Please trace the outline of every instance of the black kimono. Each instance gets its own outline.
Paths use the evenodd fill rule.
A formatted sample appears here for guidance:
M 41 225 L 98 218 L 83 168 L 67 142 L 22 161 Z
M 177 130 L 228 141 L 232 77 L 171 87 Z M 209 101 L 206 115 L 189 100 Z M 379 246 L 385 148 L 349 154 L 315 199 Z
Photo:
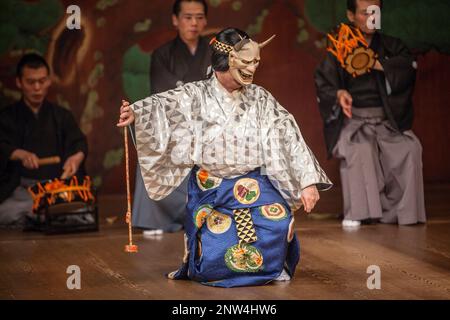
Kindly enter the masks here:
M 320 112 L 323 120 L 325 138 L 328 154 L 341 160 L 340 164 L 341 178 L 344 201 L 344 216 L 346 220 L 360 221 L 368 219 L 378 219 L 387 223 L 411 224 L 425 221 L 421 154 L 422 150 L 419 140 L 412 132 L 413 112 L 412 99 L 417 65 L 413 57 L 405 45 L 398 39 L 378 33 L 374 33 L 370 46 L 378 56 L 378 60 L 385 71 L 374 70 L 370 73 L 354 78 L 343 69 L 335 57 L 329 53 L 314 73 Z M 346 89 L 351 95 L 353 100 L 351 120 L 345 116 L 337 100 L 337 91 L 341 89 Z
M 178 35 L 175 39 L 167 43 L 154 51 L 152 55 L 150 73 L 151 94 L 163 92 L 189 82 L 206 79 L 208 68 L 211 64 L 211 55 L 212 53 L 206 38 L 200 37 L 196 51 L 193 56 L 185 44 Z M 136 181 L 133 202 L 133 208 L 132 222 L 133 226 L 145 229 L 158 229 L 167 232 L 172 232 L 180 230 L 183 227 L 186 208 L 187 190 L 187 179 L 170 195 L 166 198 L 160 201 L 155 201 L 150 199 L 145 188 L 138 164 L 136 172 Z
M 150 73 L 151 94 L 163 92 L 185 83 L 206 79 L 207 70 L 211 63 L 211 52 L 207 38 L 200 37 L 196 51 L 193 56 L 187 46 L 178 36 L 176 38 L 155 50 L 152 55 Z

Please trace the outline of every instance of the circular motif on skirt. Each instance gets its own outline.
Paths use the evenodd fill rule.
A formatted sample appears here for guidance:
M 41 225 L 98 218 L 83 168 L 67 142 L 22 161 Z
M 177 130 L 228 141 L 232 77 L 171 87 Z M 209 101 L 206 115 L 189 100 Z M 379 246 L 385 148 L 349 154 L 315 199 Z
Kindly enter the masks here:
M 207 217 L 212 211 L 213 210 L 211 205 L 202 205 L 195 211 L 194 216 L 194 220 L 195 226 L 199 229 L 201 228 Z
M 218 187 L 221 184 L 222 180 L 221 178 L 211 176 L 206 170 L 201 169 L 197 171 L 196 176 L 197 184 L 199 188 L 203 191 L 204 191 Z
M 259 198 L 260 194 L 259 184 L 257 180 L 249 178 L 243 178 L 238 180 L 235 184 L 233 191 L 235 197 L 240 203 L 245 204 L 251 204 L 255 202 Z
M 273 203 L 275 204 L 266 205 L 262 206 L 259 208 L 262 215 L 268 219 L 275 221 L 278 221 L 287 218 L 287 213 L 283 205 L 282 205 L 278 203 Z
M 229 230 L 232 222 L 232 218 L 215 210 L 212 210 L 212 213 L 206 218 L 207 227 L 212 233 L 216 234 L 220 234 L 224 233 Z
M 289 242 L 289 243 L 293 240 L 295 232 L 294 227 L 294 222 L 295 220 L 293 216 L 289 225 L 287 236 L 287 242 Z
M 226 265 L 229 269 L 235 272 L 257 272 L 261 270 L 263 263 L 263 257 L 257 248 L 248 244 L 236 244 L 228 249 L 224 257 Z

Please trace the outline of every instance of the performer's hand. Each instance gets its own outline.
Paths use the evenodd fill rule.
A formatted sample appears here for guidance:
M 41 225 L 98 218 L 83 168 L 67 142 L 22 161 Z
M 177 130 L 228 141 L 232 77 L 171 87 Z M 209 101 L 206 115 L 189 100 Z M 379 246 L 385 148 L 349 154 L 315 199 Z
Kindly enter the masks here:
M 27 151 L 22 149 L 17 149 L 12 152 L 10 159 L 14 161 L 17 160 L 21 161 L 23 166 L 28 169 L 31 170 L 40 168 L 39 167 L 38 159 L 39 161 L 39 159 L 36 154 Z
M 320 198 L 319 193 L 316 186 L 312 185 L 302 190 L 301 195 L 301 200 L 304 207 L 304 210 L 308 213 L 310 213 L 315 206 L 317 202 Z
M 337 95 L 337 100 L 340 105 L 341 105 L 343 112 L 348 118 L 352 118 L 352 97 L 348 91 L 346 90 L 338 90 Z
M 117 124 L 118 127 L 124 127 L 129 125 L 134 122 L 135 117 L 132 109 L 129 105 L 129 102 L 122 100 L 122 104 L 120 110 L 120 114 L 119 121 Z
M 75 175 L 78 170 L 79 167 L 84 159 L 84 153 L 80 151 L 73 155 L 67 158 L 67 159 L 64 164 L 63 169 L 63 174 L 61 175 L 61 179 L 66 179 Z

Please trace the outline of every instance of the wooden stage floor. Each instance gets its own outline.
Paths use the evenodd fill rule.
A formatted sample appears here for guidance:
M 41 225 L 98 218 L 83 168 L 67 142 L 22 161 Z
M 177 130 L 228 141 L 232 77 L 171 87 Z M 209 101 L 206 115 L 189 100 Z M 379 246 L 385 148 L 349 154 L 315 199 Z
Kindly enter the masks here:
M 275 283 L 264 286 L 226 289 L 206 287 L 192 281 L 170 281 L 163 275 L 179 267 L 183 250 L 182 232 L 145 239 L 139 232 L 135 233 L 136 242 L 139 246 L 139 254 L 128 254 L 123 252 L 123 247 L 127 242 L 127 229 L 121 218 L 113 223 L 107 223 L 105 218 L 122 215 L 125 201 L 122 197 L 102 197 L 100 201 L 102 223 L 100 232 L 80 234 L 49 236 L 12 230 L 0 230 L 0 299 L 206 299 L 250 299 L 254 300 L 275 299 L 450 299 L 450 185 L 433 185 L 426 188 L 427 211 L 429 220 L 427 224 L 414 226 L 378 225 L 363 226 L 355 231 L 344 231 L 336 214 L 340 209 L 339 192 L 326 194 L 316 211 L 328 214 L 314 214 L 308 217 L 303 214 L 297 214 L 296 229 L 301 245 L 301 261 L 297 268 L 296 276 L 291 282 Z M 68 265 L 78 265 L 81 270 L 81 290 L 67 290 L 66 281 L 69 276 L 66 272 Z M 369 276 L 366 272 L 369 265 L 378 265 L 381 271 L 381 289 L 369 290 L 366 283 Z

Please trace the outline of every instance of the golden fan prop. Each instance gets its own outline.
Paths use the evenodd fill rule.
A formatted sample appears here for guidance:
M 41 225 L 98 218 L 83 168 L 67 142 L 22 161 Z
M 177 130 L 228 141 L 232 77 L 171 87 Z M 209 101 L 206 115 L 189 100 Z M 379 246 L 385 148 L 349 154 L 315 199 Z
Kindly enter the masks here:
M 375 64 L 377 56 L 373 50 L 369 47 L 367 42 L 359 29 L 342 23 L 334 34 L 328 34 L 329 45 L 327 50 L 335 56 L 345 70 L 354 77 L 369 73 Z
M 126 171 L 126 179 L 127 199 L 127 203 L 126 222 L 128 226 L 129 243 L 125 247 L 125 252 L 134 253 L 138 252 L 138 246 L 133 244 L 132 237 L 132 221 L 131 216 L 132 218 L 131 205 L 130 187 L 129 170 L 129 161 L 128 138 L 128 132 L 127 127 L 124 127 L 124 141 L 125 149 Z

